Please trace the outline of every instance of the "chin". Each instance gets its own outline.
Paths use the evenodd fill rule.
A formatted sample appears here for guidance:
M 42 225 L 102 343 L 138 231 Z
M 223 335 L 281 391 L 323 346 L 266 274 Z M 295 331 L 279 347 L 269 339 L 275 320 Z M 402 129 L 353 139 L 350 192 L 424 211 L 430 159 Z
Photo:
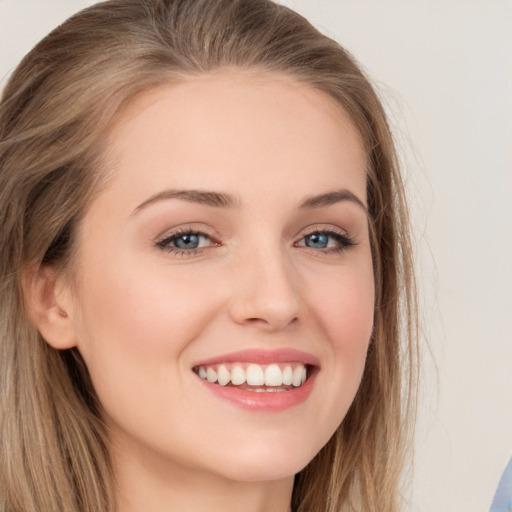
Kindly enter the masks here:
M 303 445 L 291 445 L 283 442 L 280 446 L 269 444 L 260 443 L 252 446 L 247 449 L 233 449 L 227 458 L 225 457 L 222 463 L 223 467 L 219 472 L 226 478 L 238 481 L 248 482 L 281 480 L 292 477 L 303 469 L 317 454 L 317 450 Z
M 270 463 L 262 464 L 262 462 L 255 462 L 251 464 L 242 464 L 232 467 L 227 470 L 222 472 L 221 476 L 230 480 L 241 482 L 265 482 L 282 480 L 293 477 L 297 473 L 301 471 L 309 462 L 309 459 L 299 464 L 295 463 L 291 464 L 289 462 L 280 464 L 274 464 Z

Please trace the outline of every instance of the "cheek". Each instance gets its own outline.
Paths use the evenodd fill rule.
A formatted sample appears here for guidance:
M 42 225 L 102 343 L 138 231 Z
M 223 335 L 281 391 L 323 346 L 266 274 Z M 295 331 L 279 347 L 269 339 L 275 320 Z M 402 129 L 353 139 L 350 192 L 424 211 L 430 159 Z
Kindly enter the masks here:
M 89 370 L 93 384 L 111 427 L 120 430 L 145 443 L 150 439 L 167 439 L 166 437 L 186 440 L 191 436 L 187 429 L 184 433 L 180 413 L 190 419 L 185 425 L 205 423 L 194 408 L 195 397 L 190 395 L 187 384 L 190 380 L 189 348 L 194 343 L 215 316 L 219 306 L 219 298 L 207 293 L 209 281 L 200 275 L 175 271 L 167 266 L 159 268 L 127 261 L 108 266 L 104 262 L 100 272 L 87 269 L 88 280 L 81 292 L 80 338 L 79 349 Z M 179 451 L 173 447 L 173 452 L 177 456 Z M 157 452 L 160 446 L 153 446 Z
M 314 284 L 310 283 L 310 310 L 314 311 L 317 322 L 322 326 L 330 341 L 333 349 L 347 351 L 356 354 L 365 353 L 371 336 L 373 327 L 374 306 L 375 294 L 373 273 L 370 260 L 366 265 L 360 265 L 360 268 L 347 267 L 338 269 L 334 272 L 316 276 Z
M 112 394 L 116 385 L 122 383 L 121 389 L 127 386 L 139 389 L 152 378 L 163 380 L 178 379 L 184 370 L 181 357 L 184 350 L 201 332 L 215 314 L 218 301 L 212 298 L 204 301 L 206 282 L 198 276 L 185 278 L 168 268 L 158 269 L 128 261 L 119 261 L 109 267 L 104 261 L 102 266 L 92 265 L 96 270 L 84 269 L 89 278 L 82 286 L 80 300 L 81 307 L 78 333 L 80 350 L 85 360 L 98 393 L 107 388 Z
M 341 268 L 327 275 L 317 275 L 315 287 L 311 286 L 310 303 L 316 325 L 320 327 L 329 346 L 329 354 L 325 368 L 328 379 L 318 381 L 320 393 L 325 397 L 326 424 L 330 422 L 335 429 L 342 420 L 351 404 L 359 386 L 365 366 L 367 352 L 373 329 L 375 296 L 373 272 L 370 258 L 367 262 L 359 267 Z
M 99 333 L 108 332 L 115 335 L 113 341 L 117 340 L 124 345 L 136 342 L 139 337 L 158 340 L 165 342 L 162 346 L 169 346 L 169 338 L 180 339 L 197 324 L 201 309 L 208 309 L 208 301 L 199 301 L 197 297 L 204 296 L 204 287 L 201 279 L 193 276 L 187 279 L 181 278 L 178 273 L 163 269 L 156 271 L 152 269 L 127 262 L 110 268 L 103 266 L 100 272 L 86 272 L 90 277 L 83 287 L 81 301 L 84 320 Z M 89 340 L 94 343 L 94 337 Z

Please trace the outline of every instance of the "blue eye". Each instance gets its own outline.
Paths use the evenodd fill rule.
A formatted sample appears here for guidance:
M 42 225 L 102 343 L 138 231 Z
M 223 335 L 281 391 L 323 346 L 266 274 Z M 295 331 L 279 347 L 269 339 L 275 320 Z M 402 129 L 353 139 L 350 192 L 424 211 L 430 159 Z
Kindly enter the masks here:
M 190 253 L 212 245 L 214 245 L 214 243 L 208 235 L 204 233 L 192 231 L 174 233 L 162 240 L 157 242 L 156 245 L 160 248 L 169 252 L 178 252 L 182 254 Z
M 330 230 L 321 230 L 312 232 L 304 236 L 295 246 L 306 247 L 319 250 L 325 253 L 338 253 L 355 245 L 354 240 L 344 233 Z
M 184 234 L 175 238 L 172 242 L 175 247 L 182 249 L 195 249 L 199 247 L 200 240 L 200 236 L 196 234 Z
M 306 247 L 316 248 L 320 249 L 327 248 L 329 243 L 329 236 L 323 233 L 315 233 L 308 235 L 304 238 Z

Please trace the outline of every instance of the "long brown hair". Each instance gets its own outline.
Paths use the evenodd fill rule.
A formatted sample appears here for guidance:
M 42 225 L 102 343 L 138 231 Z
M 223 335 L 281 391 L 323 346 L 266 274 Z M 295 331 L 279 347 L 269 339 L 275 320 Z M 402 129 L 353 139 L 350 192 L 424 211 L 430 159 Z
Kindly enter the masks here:
M 399 505 L 398 486 L 415 398 L 414 378 L 417 358 L 414 287 L 406 207 L 393 142 L 384 111 L 371 85 L 347 51 L 312 27 L 304 18 L 289 9 L 266 0 L 112 0 L 95 5 L 75 15 L 39 43 L 23 60 L 6 85 L 0 105 L 0 302 L 0 512 L 106 512 L 114 509 L 112 486 L 113 480 L 101 410 L 81 356 L 75 349 L 58 351 L 46 344 L 29 319 L 23 302 L 23 269 L 49 263 L 64 268 L 71 262 L 75 229 L 89 201 L 102 182 L 102 135 L 122 107 L 137 94 L 180 77 L 224 68 L 256 68 L 271 72 L 285 73 L 331 96 L 348 113 L 364 142 L 368 160 L 367 197 L 376 289 L 374 330 L 360 389 L 345 419 L 327 445 L 296 478 L 292 506 L 295 512 L 336 512 L 354 510 L 397 512 Z

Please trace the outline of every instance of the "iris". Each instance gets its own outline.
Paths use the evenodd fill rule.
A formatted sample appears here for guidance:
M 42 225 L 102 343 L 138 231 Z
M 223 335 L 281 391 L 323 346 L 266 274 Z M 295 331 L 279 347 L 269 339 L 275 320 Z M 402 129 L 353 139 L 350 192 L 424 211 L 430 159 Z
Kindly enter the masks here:
M 183 234 L 174 239 L 173 243 L 177 248 L 184 249 L 194 249 L 199 248 L 200 236 L 196 234 Z
M 329 240 L 329 236 L 325 234 L 319 233 L 314 233 L 305 237 L 305 245 L 308 247 L 322 249 L 328 247 Z

